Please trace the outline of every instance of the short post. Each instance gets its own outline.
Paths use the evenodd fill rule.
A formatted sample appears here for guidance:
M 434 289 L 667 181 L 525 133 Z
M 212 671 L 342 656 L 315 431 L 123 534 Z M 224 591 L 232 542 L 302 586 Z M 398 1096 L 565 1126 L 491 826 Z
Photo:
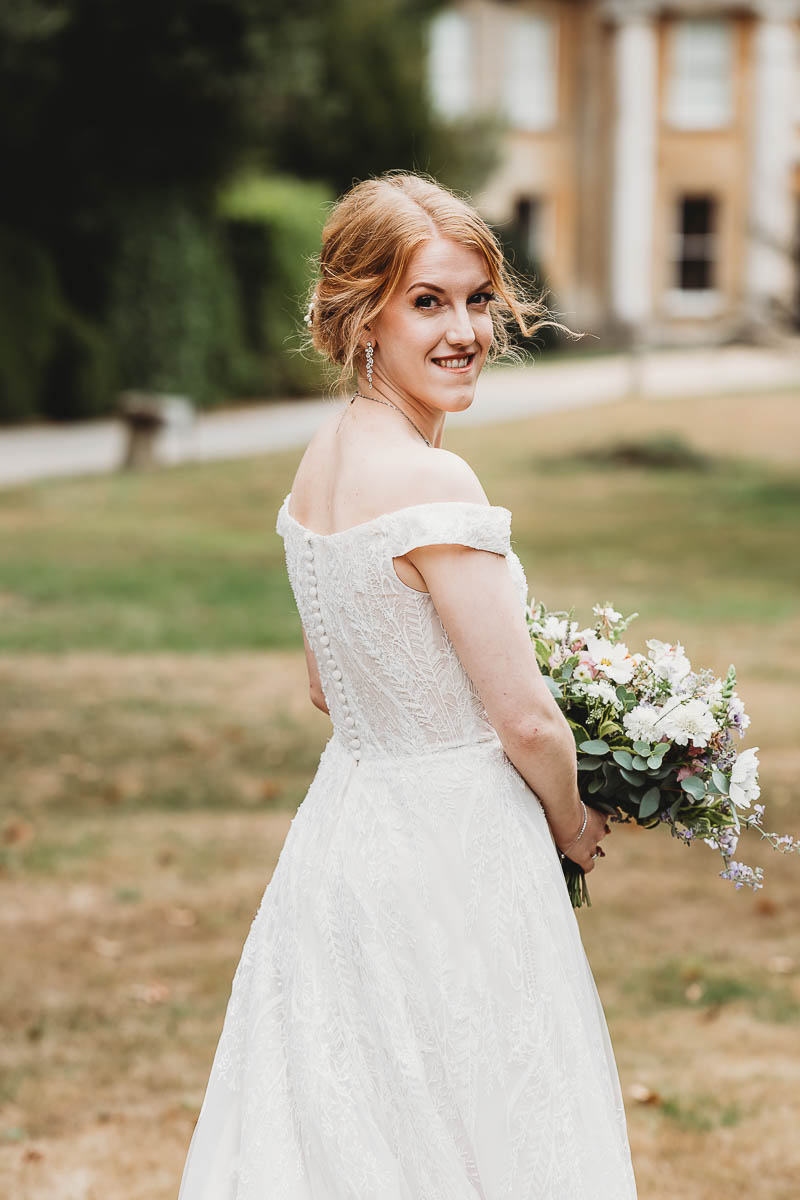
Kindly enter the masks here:
M 192 403 L 187 397 L 155 393 L 132 391 L 125 391 L 120 396 L 119 414 L 126 426 L 128 435 L 125 453 L 121 466 L 122 470 L 139 470 L 153 468 L 159 461 L 156 452 L 159 436 L 166 429 L 172 429 L 183 442 L 194 429 L 195 411 Z M 184 457 L 188 452 L 187 445 L 165 447 L 171 452 L 169 458 Z

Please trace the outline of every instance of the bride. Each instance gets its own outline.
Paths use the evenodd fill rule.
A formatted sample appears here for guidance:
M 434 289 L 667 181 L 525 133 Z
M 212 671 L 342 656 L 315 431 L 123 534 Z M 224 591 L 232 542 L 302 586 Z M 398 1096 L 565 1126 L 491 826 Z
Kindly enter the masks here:
M 607 1025 L 564 882 L 559 851 L 590 872 L 603 852 L 605 817 L 579 800 L 574 737 L 539 672 L 524 616 L 528 581 L 511 545 L 510 510 L 490 503 L 472 467 L 442 445 L 446 415 L 469 408 L 483 364 L 507 346 L 507 321 L 528 333 L 547 318 L 540 304 L 524 297 L 487 225 L 472 208 L 427 177 L 393 173 L 358 184 L 335 205 L 324 230 L 319 274 L 306 318 L 315 348 L 359 382 L 352 399 L 323 422 L 308 446 L 276 518 L 303 632 L 312 703 L 331 716 L 332 731 L 246 938 L 184 1170 L 178 1200 L 630 1200 L 636 1196 L 623 1101 Z

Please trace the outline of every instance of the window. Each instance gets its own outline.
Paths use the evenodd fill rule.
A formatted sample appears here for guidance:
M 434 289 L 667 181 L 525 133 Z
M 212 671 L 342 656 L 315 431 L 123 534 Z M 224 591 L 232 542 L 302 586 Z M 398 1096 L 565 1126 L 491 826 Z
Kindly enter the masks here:
M 714 197 L 707 195 L 683 195 L 678 202 L 678 224 L 675 286 L 682 292 L 712 291 L 716 286 L 715 239 L 716 213 L 717 204 Z
M 464 14 L 454 11 L 446 11 L 437 15 L 431 22 L 429 34 L 428 83 L 433 107 L 443 118 L 454 119 L 466 114 L 470 110 L 473 87 L 472 28 L 469 20 Z
M 535 266 L 541 268 L 542 258 L 542 203 L 541 198 L 534 196 L 522 196 L 517 199 L 514 206 L 514 225 L 517 237 L 521 246 L 525 251 L 531 263 Z
M 555 25 L 551 19 L 532 15 L 516 15 L 507 19 L 505 39 L 505 68 L 503 74 L 503 108 L 512 125 L 522 130 L 539 130 L 551 127 L 557 119 L 557 53 Z
M 671 125 L 684 129 L 709 129 L 723 127 L 730 123 L 733 113 L 733 24 L 725 19 L 698 19 L 677 20 L 672 28 L 669 43 L 669 56 L 666 117 Z

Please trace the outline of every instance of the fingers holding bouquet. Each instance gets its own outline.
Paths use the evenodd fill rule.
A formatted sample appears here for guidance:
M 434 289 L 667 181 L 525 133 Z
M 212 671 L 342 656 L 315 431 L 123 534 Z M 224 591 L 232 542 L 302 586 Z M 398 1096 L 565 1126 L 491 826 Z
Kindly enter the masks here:
M 599 843 L 601 839 L 611 833 L 607 815 L 581 801 L 585 814 L 585 818 L 577 837 L 567 840 L 556 840 L 557 847 L 562 855 L 578 865 L 586 873 L 594 869 L 597 859 L 605 856 L 605 852 Z

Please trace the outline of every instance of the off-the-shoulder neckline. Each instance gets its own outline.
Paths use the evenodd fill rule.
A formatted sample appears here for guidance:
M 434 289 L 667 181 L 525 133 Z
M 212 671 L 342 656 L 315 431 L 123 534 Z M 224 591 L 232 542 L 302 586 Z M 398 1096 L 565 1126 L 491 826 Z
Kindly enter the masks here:
M 421 502 L 385 512 L 374 517 L 341 530 L 328 533 L 321 533 L 311 530 L 296 519 L 289 511 L 288 506 L 291 495 L 291 490 L 284 498 L 281 507 L 288 520 L 302 532 L 318 539 L 326 540 L 339 538 L 372 527 L 385 520 L 410 512 L 426 508 L 464 508 L 477 509 L 485 512 L 496 511 L 506 513 L 511 518 L 511 510 L 501 505 L 486 505 L 478 502 L 457 500 L 444 500 Z

